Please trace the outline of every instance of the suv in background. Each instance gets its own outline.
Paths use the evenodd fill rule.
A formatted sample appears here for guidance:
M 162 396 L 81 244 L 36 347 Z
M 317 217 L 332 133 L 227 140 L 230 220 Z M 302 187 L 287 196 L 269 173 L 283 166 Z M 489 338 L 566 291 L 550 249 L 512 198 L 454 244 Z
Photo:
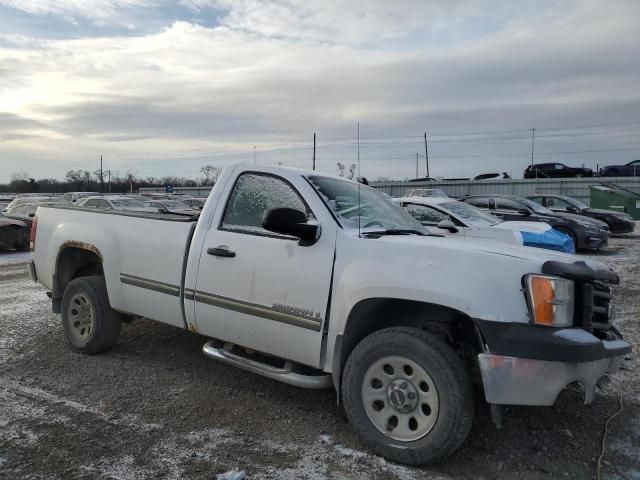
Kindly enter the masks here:
M 615 234 L 633 232 L 635 228 L 635 221 L 631 216 L 625 213 L 611 210 L 599 209 L 593 209 L 580 201 L 564 195 L 548 194 L 534 194 L 526 197 L 555 212 L 563 212 L 574 213 L 583 216 L 597 219 L 603 221 L 608 225 L 611 232 Z
M 524 179 L 547 178 L 561 178 L 584 177 L 589 177 L 593 176 L 593 170 L 588 168 L 576 167 L 570 167 L 560 163 L 543 163 L 530 165 L 524 170 Z
M 461 198 L 460 200 L 485 210 L 498 217 L 510 221 L 539 222 L 547 223 L 557 230 L 570 236 L 574 242 L 576 250 L 583 249 L 597 249 L 607 245 L 609 230 L 607 224 L 598 220 L 567 213 L 554 212 L 529 199 L 512 195 L 488 194 L 486 195 L 473 195 Z

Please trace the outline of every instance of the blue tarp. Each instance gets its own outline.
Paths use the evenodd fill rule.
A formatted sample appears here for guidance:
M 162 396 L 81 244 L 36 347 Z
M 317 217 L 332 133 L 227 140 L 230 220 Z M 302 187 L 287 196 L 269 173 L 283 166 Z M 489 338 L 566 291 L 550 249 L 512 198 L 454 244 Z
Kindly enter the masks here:
M 529 246 L 554 250 L 569 253 L 575 253 L 575 246 L 573 240 L 567 235 L 555 229 L 550 229 L 543 233 L 539 233 L 523 231 L 520 232 L 522 236 L 524 245 Z

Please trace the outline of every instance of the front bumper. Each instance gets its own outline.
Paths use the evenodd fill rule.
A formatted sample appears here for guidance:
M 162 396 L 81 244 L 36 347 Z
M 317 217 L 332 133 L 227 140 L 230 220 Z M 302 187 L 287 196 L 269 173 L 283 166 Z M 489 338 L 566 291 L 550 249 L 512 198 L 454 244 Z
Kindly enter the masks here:
M 559 393 L 570 383 L 578 382 L 583 386 L 585 393 L 585 404 L 591 403 L 595 396 L 595 389 L 599 380 L 608 373 L 614 373 L 618 370 L 622 357 L 618 356 L 587 362 L 563 362 L 539 360 L 490 354 L 479 354 L 478 358 L 484 387 L 486 401 L 492 404 L 511 405 L 550 406 L 554 404 Z
M 587 249 L 597 249 L 608 245 L 608 232 L 604 230 L 586 230 L 578 237 L 578 245 L 576 245 L 576 248 Z
M 476 320 L 476 324 L 483 335 L 487 351 L 478 355 L 479 364 L 487 402 L 494 404 L 544 406 L 553 405 L 559 393 L 569 384 L 575 382 L 581 383 L 586 393 L 585 404 L 594 400 L 596 383 L 607 374 L 616 372 L 624 356 L 631 351 L 631 345 L 623 340 L 618 331 L 612 327 L 609 331 L 609 340 L 603 340 L 580 328 L 550 328 L 521 323 L 506 323 Z
M 635 222 L 633 221 L 621 220 L 617 220 L 610 225 L 611 233 L 616 234 L 630 233 L 634 232 L 635 228 Z

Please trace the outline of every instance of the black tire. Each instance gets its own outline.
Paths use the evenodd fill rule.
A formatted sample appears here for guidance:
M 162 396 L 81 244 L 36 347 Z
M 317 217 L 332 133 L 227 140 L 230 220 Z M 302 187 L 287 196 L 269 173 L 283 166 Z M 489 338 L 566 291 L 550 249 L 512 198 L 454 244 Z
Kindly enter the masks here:
M 579 247 L 578 246 L 578 242 L 576 234 L 571 230 L 569 228 L 563 227 L 555 227 L 557 230 L 569 236 L 572 240 L 574 244 L 575 250 L 577 251 Z
M 342 398 L 347 418 L 364 443 L 376 453 L 394 461 L 417 466 L 435 463 L 447 457 L 460 447 L 468 435 L 473 421 L 474 407 L 472 385 L 464 363 L 446 343 L 425 331 L 408 327 L 395 327 L 374 332 L 359 343 L 348 358 L 342 377 Z M 435 422 L 423 437 L 410 441 L 399 441 L 382 432 L 371 420 L 363 402 L 363 381 L 375 364 L 383 359 L 398 356 L 408 359 L 423 368 L 433 381 L 438 399 L 438 408 Z
M 74 279 L 67 286 L 62 297 L 62 320 L 65 336 L 68 343 L 73 349 L 82 353 L 93 354 L 110 349 L 119 337 L 122 319 L 122 315 L 111 309 L 103 276 L 88 276 Z M 83 322 L 83 314 L 91 319 Z M 87 326 L 83 330 L 82 326 Z

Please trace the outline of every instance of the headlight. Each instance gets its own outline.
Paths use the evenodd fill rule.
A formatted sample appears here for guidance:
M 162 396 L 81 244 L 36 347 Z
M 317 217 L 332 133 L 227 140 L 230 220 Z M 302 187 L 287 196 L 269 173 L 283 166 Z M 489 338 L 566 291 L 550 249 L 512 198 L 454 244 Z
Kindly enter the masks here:
M 533 323 L 539 325 L 558 327 L 569 327 L 573 326 L 574 310 L 575 286 L 572 280 L 549 276 L 531 274 L 526 276 L 526 287 Z
M 629 215 L 625 213 L 620 213 L 618 214 L 617 214 L 612 215 L 616 218 L 627 221 L 632 220 L 634 219 Z

